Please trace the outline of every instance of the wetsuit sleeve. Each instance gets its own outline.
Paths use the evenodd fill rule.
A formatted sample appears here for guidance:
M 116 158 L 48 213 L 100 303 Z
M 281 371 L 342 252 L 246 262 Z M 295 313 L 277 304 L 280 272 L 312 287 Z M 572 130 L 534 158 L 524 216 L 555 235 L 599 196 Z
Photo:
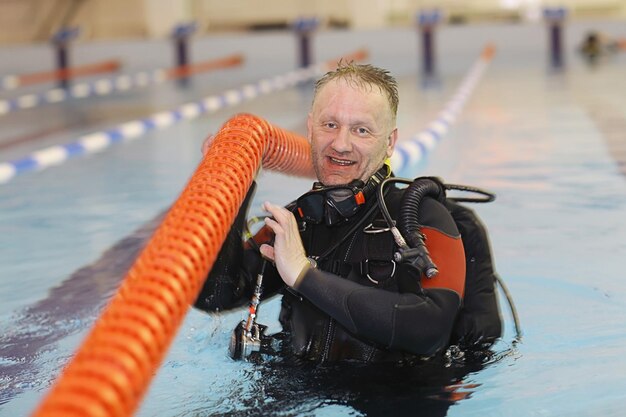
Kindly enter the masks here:
M 430 355 L 447 346 L 454 320 L 460 304 L 460 296 L 450 289 L 436 289 L 424 290 L 422 295 L 411 293 L 398 293 L 371 287 L 367 287 L 326 272 L 315 269 L 309 269 L 302 278 L 296 290 L 340 323 L 351 332 L 392 349 L 399 349 L 416 354 Z M 418 271 L 411 271 L 409 266 L 402 266 L 405 270 L 398 273 L 415 275 Z
M 259 253 L 253 249 L 243 249 L 239 240 L 239 247 L 235 255 L 224 245 L 195 302 L 193 307 L 209 312 L 214 312 L 236 308 L 245 305 L 250 301 L 256 282 L 257 275 L 261 268 L 262 259 Z M 265 269 L 263 280 L 264 285 L 263 298 L 266 299 L 277 293 L 284 285 L 274 265 L 270 263 Z M 222 258 L 228 258 L 229 263 Z
M 255 247 L 248 242 L 244 244 L 242 240 L 248 207 L 251 202 L 256 183 L 253 183 L 226 238 L 195 302 L 194 307 L 209 312 L 236 308 L 249 302 L 256 283 L 257 274 L 261 269 L 262 257 Z M 275 267 L 271 264 L 266 267 L 263 280 L 264 286 L 264 299 L 274 294 L 283 287 L 283 283 Z M 268 242 L 270 238 L 267 227 L 263 227 L 252 239 L 259 245 Z

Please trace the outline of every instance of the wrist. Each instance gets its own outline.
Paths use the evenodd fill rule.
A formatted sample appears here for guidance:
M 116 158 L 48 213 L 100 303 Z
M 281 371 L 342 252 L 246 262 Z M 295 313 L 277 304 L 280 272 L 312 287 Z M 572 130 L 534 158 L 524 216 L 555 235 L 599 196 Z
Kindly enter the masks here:
M 296 290 L 303 278 L 310 269 L 315 269 L 317 268 L 317 264 L 316 260 L 311 257 L 306 257 L 306 263 L 304 263 L 292 286 L 290 286 Z

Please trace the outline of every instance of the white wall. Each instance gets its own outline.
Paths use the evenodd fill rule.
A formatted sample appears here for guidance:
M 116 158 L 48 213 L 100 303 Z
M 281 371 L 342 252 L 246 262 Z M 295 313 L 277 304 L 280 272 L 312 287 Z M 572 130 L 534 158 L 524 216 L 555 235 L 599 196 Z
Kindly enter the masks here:
M 345 21 L 354 29 L 376 29 L 392 26 L 409 26 L 414 24 L 416 11 L 436 7 L 440 8 L 448 18 L 456 16 L 469 22 L 503 20 L 518 16 L 523 20 L 540 20 L 543 6 L 566 6 L 570 11 L 570 19 L 586 16 L 621 19 L 626 20 L 626 0 L 0 0 L 0 43 L 45 41 L 63 24 L 82 27 L 82 39 L 164 38 L 168 36 L 175 25 L 193 20 L 198 23 L 200 33 L 228 29 L 241 29 L 254 24 L 280 23 L 284 25 L 289 24 L 299 17 L 316 15 L 324 23 Z
M 169 36 L 172 32 L 172 28 L 179 24 L 189 22 L 193 20 L 192 9 L 188 1 L 156 0 L 143 0 L 145 11 L 145 21 L 147 36 L 154 38 L 160 38 Z

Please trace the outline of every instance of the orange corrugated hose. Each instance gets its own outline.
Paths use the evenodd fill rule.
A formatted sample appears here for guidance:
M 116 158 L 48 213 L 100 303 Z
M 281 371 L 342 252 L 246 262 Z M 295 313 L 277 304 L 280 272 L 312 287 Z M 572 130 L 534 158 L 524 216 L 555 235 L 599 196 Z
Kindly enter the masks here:
M 306 139 L 276 127 L 255 116 L 243 114 L 232 118 L 220 129 L 202 161 L 180 196 L 133 265 L 119 289 L 71 361 L 34 414 L 38 416 L 129 416 L 135 411 L 190 305 L 194 301 L 216 257 L 259 166 L 296 175 L 313 177 L 309 145 Z

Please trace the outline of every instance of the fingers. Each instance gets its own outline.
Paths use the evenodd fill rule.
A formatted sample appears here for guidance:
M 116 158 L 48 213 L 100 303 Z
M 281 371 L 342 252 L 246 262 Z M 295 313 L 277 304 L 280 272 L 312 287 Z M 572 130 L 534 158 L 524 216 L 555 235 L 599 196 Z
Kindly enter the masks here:
M 289 223 L 293 222 L 295 225 L 295 218 L 291 212 L 285 208 L 268 202 L 264 202 L 262 208 L 266 211 L 271 214 L 271 217 L 266 217 L 265 222 L 276 234 L 276 225 L 284 228 L 288 227 Z
M 215 136 L 216 135 L 210 134 L 209 134 L 205 140 L 203 142 L 201 148 L 202 155 L 205 156 Z
M 267 259 L 268 259 L 274 263 L 275 259 L 274 249 L 271 245 L 267 244 L 262 244 L 260 247 L 260 251 L 262 256 Z
M 281 277 L 287 285 L 292 286 L 296 280 L 303 268 L 308 263 L 303 245 L 300 236 L 296 219 L 290 211 L 280 206 L 265 202 L 262 207 L 272 216 L 265 218 L 265 224 L 274 232 L 275 236 L 273 247 L 266 245 L 262 245 L 262 254 L 275 261 L 276 266 Z
M 299 238 L 298 226 L 294 216 L 290 211 L 280 206 L 275 205 L 268 202 L 264 202 L 263 207 L 271 216 L 264 219 L 265 223 L 274 233 L 276 239 L 284 239 L 291 240 L 297 236 Z

